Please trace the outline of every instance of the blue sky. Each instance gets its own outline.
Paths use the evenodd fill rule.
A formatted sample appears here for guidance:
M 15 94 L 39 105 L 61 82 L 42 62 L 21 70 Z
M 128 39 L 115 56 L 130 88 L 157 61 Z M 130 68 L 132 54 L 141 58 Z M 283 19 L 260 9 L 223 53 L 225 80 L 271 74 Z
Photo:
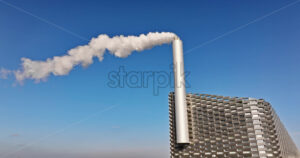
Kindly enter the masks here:
M 186 70 L 192 73 L 187 79 L 191 86 L 187 91 L 192 92 L 233 96 L 263 98 L 271 103 L 295 141 L 300 147 L 299 105 L 300 71 L 300 29 L 300 3 L 289 6 L 265 18 L 253 21 L 289 4 L 295 2 L 291 0 L 246 0 L 214 1 L 208 0 L 174 1 L 118 1 L 114 0 L 102 1 L 65 0 L 37 1 L 7 0 L 0 3 L 0 67 L 11 69 L 19 69 L 21 56 L 37 60 L 44 60 L 49 57 L 65 54 L 67 50 L 88 43 L 88 39 L 104 33 L 112 36 L 121 34 L 126 35 L 136 35 L 153 31 L 168 31 L 177 33 L 184 42 L 185 58 Z M 171 45 L 164 45 L 139 53 L 133 53 L 129 58 L 123 59 L 114 57 L 107 53 L 101 63 L 96 60 L 87 68 L 77 67 L 67 76 L 55 77 L 51 76 L 46 82 L 36 83 L 27 80 L 23 86 L 14 86 L 14 79 L 0 80 L 0 155 L 7 155 L 11 158 L 20 157 L 28 158 L 47 157 L 73 158 L 80 157 L 128 157 L 132 158 L 165 157 L 169 156 L 168 93 L 173 89 L 169 87 L 160 89 L 159 95 L 153 96 L 153 88 L 109 88 L 108 72 L 117 71 L 122 66 L 128 71 L 171 71 L 172 55 Z M 226 35 L 200 47 L 196 47 L 221 35 Z M 234 30 L 250 22 L 250 24 L 235 31 Z

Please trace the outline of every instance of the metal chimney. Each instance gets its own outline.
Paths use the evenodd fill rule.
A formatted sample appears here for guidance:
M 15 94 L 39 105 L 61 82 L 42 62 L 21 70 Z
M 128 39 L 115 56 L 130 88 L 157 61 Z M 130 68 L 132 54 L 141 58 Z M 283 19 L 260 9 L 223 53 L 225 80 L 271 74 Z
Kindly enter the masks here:
M 184 67 L 183 50 L 182 41 L 177 36 L 173 42 L 173 61 L 175 88 L 175 107 L 176 127 L 176 138 L 177 143 L 182 144 L 188 144 L 189 142 L 188 124 L 186 99 L 185 80 Z

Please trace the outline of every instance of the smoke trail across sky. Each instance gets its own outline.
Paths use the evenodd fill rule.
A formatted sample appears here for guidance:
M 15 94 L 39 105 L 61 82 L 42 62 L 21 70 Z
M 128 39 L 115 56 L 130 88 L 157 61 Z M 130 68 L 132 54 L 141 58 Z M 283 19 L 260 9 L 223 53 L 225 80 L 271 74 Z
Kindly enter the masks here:
M 87 45 L 78 46 L 74 48 L 69 50 L 66 55 L 49 58 L 44 61 L 35 61 L 28 58 L 22 58 L 21 69 L 13 71 L 1 69 L 0 75 L 5 79 L 8 73 L 14 74 L 17 81 L 21 82 L 26 79 L 32 79 L 37 81 L 44 80 L 50 75 L 52 74 L 56 76 L 67 75 L 75 66 L 80 65 L 86 67 L 93 63 L 93 58 L 96 57 L 101 61 L 103 60 L 103 56 L 106 50 L 117 57 L 124 58 L 128 57 L 134 50 L 139 52 L 153 47 L 159 45 L 170 43 L 175 39 L 176 35 L 170 32 L 151 32 L 147 34 L 142 34 L 138 36 L 119 36 L 109 37 L 108 35 L 104 34 L 99 35 L 97 38 L 92 38 Z

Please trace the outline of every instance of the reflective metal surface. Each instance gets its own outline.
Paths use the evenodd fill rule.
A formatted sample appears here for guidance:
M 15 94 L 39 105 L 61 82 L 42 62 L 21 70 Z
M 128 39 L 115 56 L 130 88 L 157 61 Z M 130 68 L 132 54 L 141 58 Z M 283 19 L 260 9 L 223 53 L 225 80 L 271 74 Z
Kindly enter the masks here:
M 176 121 L 176 142 L 180 144 L 185 144 L 189 143 L 188 126 L 186 104 L 186 97 L 185 82 L 184 67 L 183 50 L 182 41 L 177 37 L 173 42 L 173 59 L 174 71 L 175 91 L 175 101 Z
M 215 157 L 230 158 L 299 158 L 299 151 L 273 109 L 270 104 L 262 99 L 230 97 L 202 94 L 186 94 L 188 120 L 188 124 L 190 144 L 184 145 L 176 143 L 176 111 L 174 107 L 175 102 L 174 93 L 170 93 L 169 98 L 170 124 L 171 158 L 211 158 Z

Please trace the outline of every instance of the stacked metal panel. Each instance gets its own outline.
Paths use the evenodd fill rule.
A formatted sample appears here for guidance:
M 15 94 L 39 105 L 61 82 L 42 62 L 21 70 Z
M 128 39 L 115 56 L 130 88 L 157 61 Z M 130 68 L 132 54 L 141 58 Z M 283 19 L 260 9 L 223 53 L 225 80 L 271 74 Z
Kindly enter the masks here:
M 299 152 L 286 130 L 273 109 L 269 103 L 261 99 L 231 97 L 227 97 L 204 94 L 187 94 L 186 98 L 187 102 L 188 122 L 190 140 L 190 144 L 182 145 L 176 144 L 175 106 L 174 105 L 174 93 L 170 93 L 169 98 L 170 124 L 171 158 L 213 158 L 217 157 L 228 158 L 300 158 Z

